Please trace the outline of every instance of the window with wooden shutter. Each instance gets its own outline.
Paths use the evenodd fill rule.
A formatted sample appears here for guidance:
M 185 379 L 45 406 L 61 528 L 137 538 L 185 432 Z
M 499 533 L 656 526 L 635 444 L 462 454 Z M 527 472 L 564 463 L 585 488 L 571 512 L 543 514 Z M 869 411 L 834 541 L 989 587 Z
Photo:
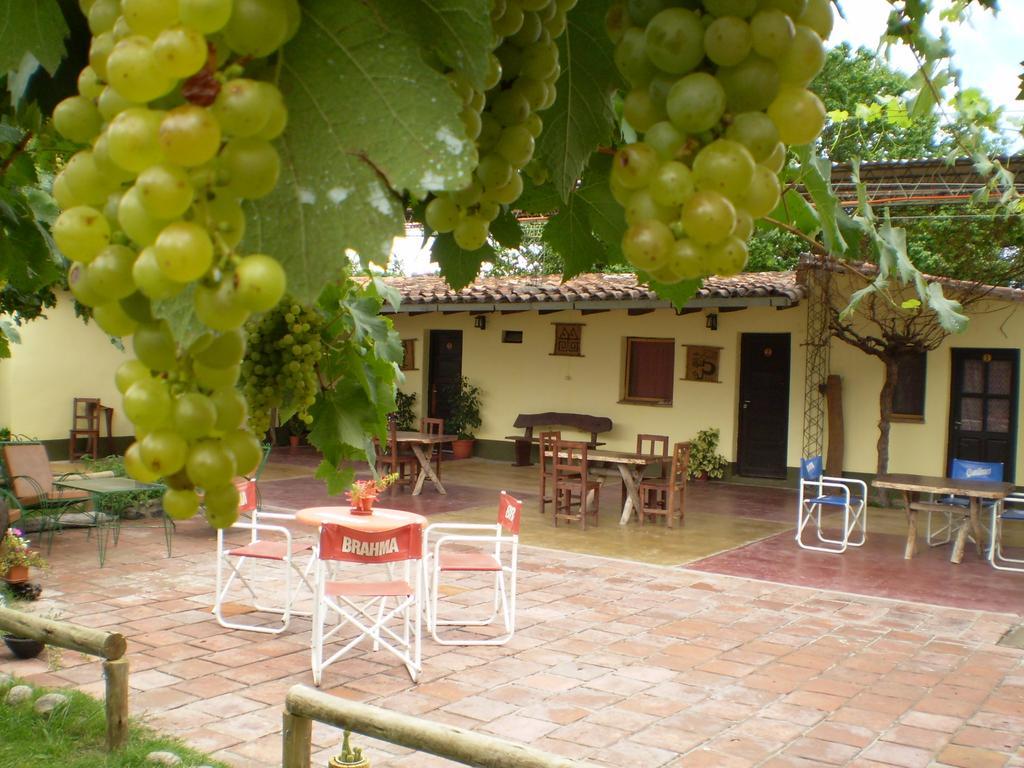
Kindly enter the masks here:
M 897 360 L 897 367 L 892 410 L 894 418 L 898 420 L 915 421 L 923 420 L 924 416 L 927 355 L 923 352 L 901 355 Z
M 623 400 L 629 402 L 670 405 L 673 399 L 674 379 L 674 339 L 663 339 L 630 337 L 626 339 L 626 368 Z

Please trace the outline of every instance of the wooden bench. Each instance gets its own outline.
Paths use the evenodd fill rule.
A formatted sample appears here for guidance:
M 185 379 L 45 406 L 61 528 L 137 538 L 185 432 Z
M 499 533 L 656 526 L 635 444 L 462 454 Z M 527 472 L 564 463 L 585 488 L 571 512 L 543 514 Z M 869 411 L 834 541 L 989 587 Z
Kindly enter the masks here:
M 518 414 L 513 427 L 524 429 L 524 435 L 506 435 L 506 439 L 515 441 L 515 466 L 528 466 L 532 465 L 531 454 L 531 446 L 539 441 L 539 437 L 533 434 L 535 427 L 543 427 L 571 429 L 590 434 L 588 445 L 592 448 L 602 445 L 596 438 L 599 433 L 610 431 L 614 427 L 610 418 L 575 413 L 545 412 L 533 414 Z

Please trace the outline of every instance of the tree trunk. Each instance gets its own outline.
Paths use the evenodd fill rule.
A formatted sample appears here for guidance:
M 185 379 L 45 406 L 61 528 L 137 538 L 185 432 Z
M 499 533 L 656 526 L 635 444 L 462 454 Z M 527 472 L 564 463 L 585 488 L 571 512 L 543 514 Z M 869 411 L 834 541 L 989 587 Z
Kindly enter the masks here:
M 879 397 L 879 413 L 880 417 L 878 423 L 879 435 L 877 443 L 877 454 L 876 475 L 882 475 L 888 473 L 889 455 L 889 442 L 894 391 L 896 383 L 897 371 L 896 358 L 886 355 L 880 358 L 885 368 L 884 378 Z M 886 489 L 877 489 L 876 501 L 882 506 L 889 506 L 888 493 Z

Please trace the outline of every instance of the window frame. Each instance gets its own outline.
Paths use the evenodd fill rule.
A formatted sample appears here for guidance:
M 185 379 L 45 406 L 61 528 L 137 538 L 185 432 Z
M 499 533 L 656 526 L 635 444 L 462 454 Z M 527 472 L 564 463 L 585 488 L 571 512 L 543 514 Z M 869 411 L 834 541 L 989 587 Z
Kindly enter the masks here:
M 643 405 L 661 407 L 672 407 L 674 401 L 676 357 L 675 352 L 676 343 L 674 338 L 640 336 L 636 337 L 624 337 L 624 363 L 622 381 L 622 394 L 619 402 L 626 404 Z M 667 372 L 665 384 L 669 394 L 668 399 L 649 397 L 632 394 L 631 390 L 634 383 L 630 380 L 635 344 L 658 344 L 664 347 L 671 360 L 671 364 Z
M 927 371 L 928 367 L 927 352 L 922 351 L 909 353 L 899 356 L 896 360 L 896 377 L 893 385 L 891 419 L 898 422 L 911 422 L 920 423 L 925 421 L 927 385 Z M 905 378 L 901 378 L 900 372 L 901 364 L 903 360 L 913 360 L 915 365 L 920 365 L 920 377 L 919 392 L 910 393 L 907 397 L 913 399 L 915 403 L 920 405 L 918 409 L 905 411 L 898 410 L 898 403 L 901 387 L 911 386 Z
M 416 367 L 416 338 L 407 338 L 401 340 L 403 351 L 403 359 L 399 370 L 406 371 L 413 371 L 418 370 Z

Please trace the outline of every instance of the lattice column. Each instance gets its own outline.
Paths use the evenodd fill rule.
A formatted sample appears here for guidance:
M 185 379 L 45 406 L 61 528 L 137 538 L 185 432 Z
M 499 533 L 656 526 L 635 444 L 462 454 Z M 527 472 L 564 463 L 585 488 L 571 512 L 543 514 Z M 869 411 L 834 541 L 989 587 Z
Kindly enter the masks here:
M 806 254 L 801 260 L 798 276 L 807 293 L 806 303 L 807 309 L 806 337 L 804 343 L 806 347 L 802 452 L 803 458 L 823 455 L 826 418 L 825 386 L 830 369 L 829 294 L 830 273 L 827 267 L 823 267 L 819 258 Z

